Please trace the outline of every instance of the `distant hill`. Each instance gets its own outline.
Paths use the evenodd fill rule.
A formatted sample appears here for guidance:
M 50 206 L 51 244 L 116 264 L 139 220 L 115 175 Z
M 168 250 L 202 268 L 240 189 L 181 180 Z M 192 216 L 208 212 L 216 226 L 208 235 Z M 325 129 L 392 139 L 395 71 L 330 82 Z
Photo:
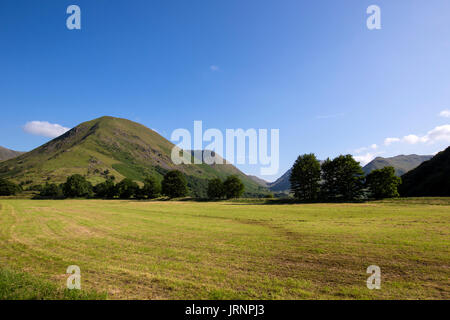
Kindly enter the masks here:
M 256 176 L 251 175 L 247 175 L 247 176 L 259 185 L 263 187 L 267 187 L 268 186 L 268 182 L 263 179 L 260 178 Z
M 378 157 L 373 160 L 365 166 L 363 168 L 364 173 L 367 174 L 374 170 L 383 168 L 387 166 L 391 166 L 394 167 L 397 176 L 401 176 L 407 172 L 415 168 L 425 161 L 430 159 L 434 156 L 428 155 L 419 155 L 414 154 L 410 155 L 401 155 L 393 157 L 388 158 Z
M 0 161 L 8 160 L 16 157 L 24 153 L 25 152 L 21 152 L 8 149 L 0 146 Z
M 284 191 L 289 191 L 290 189 L 290 177 L 292 169 L 292 168 L 288 170 L 288 171 L 275 181 L 271 183 L 268 183 L 268 186 L 271 191 L 275 191 L 279 192 Z
M 447 149 L 439 153 L 430 160 L 424 162 L 415 169 L 410 171 L 402 176 L 402 184 L 399 189 L 401 196 L 413 197 L 414 196 L 450 196 L 450 146 Z
M 171 150 L 174 145 L 156 132 L 140 124 L 124 119 L 109 117 L 102 117 L 94 120 L 82 123 L 59 137 L 31 151 L 16 158 L 0 163 L 0 177 L 8 178 L 16 182 L 32 181 L 33 184 L 41 184 L 49 181 L 58 183 L 65 181 L 66 177 L 76 173 L 84 175 L 90 181 L 95 184 L 105 180 L 106 175 L 114 175 L 117 181 L 126 177 L 141 182 L 149 174 L 161 179 L 168 170 L 177 169 L 186 174 L 189 186 L 195 196 L 205 196 L 208 179 L 218 177 L 223 179 L 232 174 L 238 175 L 245 184 L 247 195 L 261 194 L 266 190 L 231 164 L 217 164 L 175 165 L 171 160 Z

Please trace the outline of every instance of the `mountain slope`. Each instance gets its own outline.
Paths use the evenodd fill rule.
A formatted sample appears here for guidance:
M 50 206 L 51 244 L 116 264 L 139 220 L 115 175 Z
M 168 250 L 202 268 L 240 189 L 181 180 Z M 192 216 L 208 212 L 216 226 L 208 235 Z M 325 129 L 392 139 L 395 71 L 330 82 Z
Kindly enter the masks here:
M 292 168 L 288 170 L 288 171 L 275 181 L 271 183 L 268 183 L 268 186 L 271 191 L 289 191 L 290 189 L 290 177 L 292 169 Z
M 402 184 L 399 189 L 401 196 L 450 196 L 450 146 L 447 149 L 439 153 L 430 160 L 424 162 L 412 171 L 410 171 L 402 176 Z
M 232 165 L 228 164 L 174 165 L 171 160 L 171 150 L 174 145 L 159 134 L 140 124 L 124 119 L 109 117 L 103 117 L 81 124 L 55 139 L 31 151 L 16 158 L 0 163 L 0 177 L 5 177 L 17 182 L 30 181 L 34 184 L 40 184 L 47 181 L 62 182 L 71 174 L 78 173 L 83 175 L 94 184 L 105 180 L 106 174 L 114 175 L 118 181 L 126 177 L 140 182 L 148 175 L 153 175 L 160 179 L 168 170 L 178 169 L 187 175 L 189 186 L 195 191 L 195 195 L 200 196 L 205 194 L 207 180 L 216 177 L 224 178 L 232 174 L 238 175 L 245 184 L 247 192 L 254 193 L 261 192 L 261 187 Z
M 434 156 L 426 155 L 417 155 L 414 154 L 410 155 L 401 155 L 393 157 L 388 158 L 378 157 L 373 160 L 365 166 L 363 168 L 364 173 L 367 174 L 374 170 L 383 168 L 387 166 L 391 166 L 394 167 L 397 176 L 400 176 L 411 170 L 415 168 L 425 161 L 430 159 Z
M 8 149 L 0 146 L 0 161 L 8 160 L 16 157 L 24 153 L 25 152 L 21 152 Z

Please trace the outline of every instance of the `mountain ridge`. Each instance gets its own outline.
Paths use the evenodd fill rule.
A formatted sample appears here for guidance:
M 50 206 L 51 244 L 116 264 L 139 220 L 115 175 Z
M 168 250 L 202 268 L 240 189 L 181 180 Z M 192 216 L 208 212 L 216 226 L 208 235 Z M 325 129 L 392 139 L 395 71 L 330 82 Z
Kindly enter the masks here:
M 377 157 L 363 167 L 364 174 L 367 174 L 374 170 L 383 168 L 387 166 L 391 166 L 394 167 L 397 176 L 401 176 L 411 170 L 415 168 L 425 161 L 429 160 L 434 156 L 430 155 L 423 155 L 411 154 L 409 155 L 396 155 L 398 156 L 383 158 L 385 157 Z

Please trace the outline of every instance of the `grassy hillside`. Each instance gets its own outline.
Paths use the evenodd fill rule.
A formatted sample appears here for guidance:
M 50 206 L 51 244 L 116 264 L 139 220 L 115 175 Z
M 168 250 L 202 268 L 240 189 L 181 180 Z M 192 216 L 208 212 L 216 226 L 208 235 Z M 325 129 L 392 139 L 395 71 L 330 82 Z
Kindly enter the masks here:
M 430 160 L 423 163 L 418 167 L 402 176 L 402 184 L 399 191 L 402 196 L 450 196 L 450 146 L 447 149 L 439 153 Z
M 21 152 L 8 149 L 0 146 L 0 161 L 2 161 L 14 158 L 24 153 L 25 152 Z
M 56 182 L 64 182 L 67 176 L 76 173 L 82 174 L 94 184 L 104 181 L 106 172 L 115 176 L 118 181 L 125 177 L 142 182 L 147 175 L 153 175 L 160 179 L 168 170 L 175 169 L 181 170 L 187 175 L 190 186 L 197 194 L 204 193 L 207 180 L 216 177 L 224 178 L 232 174 L 238 175 L 244 181 L 247 193 L 258 193 L 263 189 L 254 181 L 230 164 L 216 165 L 174 165 L 170 157 L 173 144 L 157 133 L 142 125 L 125 119 L 109 117 L 102 117 L 79 125 L 61 136 L 32 151 L 11 160 L 0 163 L 0 177 L 8 178 L 18 183 L 23 182 L 30 184 L 41 184 L 47 181 Z
M 381 169 L 385 167 L 390 166 L 394 167 L 397 176 L 401 176 L 407 172 L 415 168 L 425 161 L 430 159 L 434 156 L 428 155 L 401 155 L 393 157 L 388 158 L 378 157 L 373 160 L 365 166 L 363 168 L 364 173 L 367 174 L 376 169 Z
M 49 201 L 25 200 L 0 200 L 0 265 L 22 273 L 32 272 L 33 277 L 49 282 L 63 289 L 67 278 L 66 267 L 75 264 L 81 268 L 83 290 L 107 293 L 110 299 L 450 299 L 450 241 L 450 198 L 434 199 L 420 198 L 353 204 L 266 205 L 262 203 L 217 202 L 213 203 L 184 202 L 77 200 Z M 369 290 L 366 286 L 366 267 L 374 264 L 380 266 L 382 274 L 381 290 Z

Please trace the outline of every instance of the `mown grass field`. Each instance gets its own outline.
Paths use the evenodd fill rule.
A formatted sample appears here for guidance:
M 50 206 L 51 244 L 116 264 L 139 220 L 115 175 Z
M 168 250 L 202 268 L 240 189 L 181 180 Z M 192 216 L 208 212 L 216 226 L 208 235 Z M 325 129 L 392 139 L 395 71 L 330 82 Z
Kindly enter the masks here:
M 81 267 L 83 298 L 101 298 L 104 293 L 110 299 L 450 299 L 450 198 L 435 199 L 405 199 L 357 204 L 306 204 L 290 205 L 235 202 L 203 203 L 199 202 L 74 200 L 50 201 L 6 199 L 0 200 L 0 265 L 3 270 L 13 270 L 20 275 L 0 272 L 0 294 L 4 290 L 3 298 L 65 298 L 66 268 L 74 264 Z M 381 267 L 382 277 L 381 290 L 369 290 L 366 286 L 366 268 L 373 264 Z M 61 294 L 33 294 L 33 285 L 40 286 L 42 280 Z M 27 286 L 24 294 L 18 289 Z

